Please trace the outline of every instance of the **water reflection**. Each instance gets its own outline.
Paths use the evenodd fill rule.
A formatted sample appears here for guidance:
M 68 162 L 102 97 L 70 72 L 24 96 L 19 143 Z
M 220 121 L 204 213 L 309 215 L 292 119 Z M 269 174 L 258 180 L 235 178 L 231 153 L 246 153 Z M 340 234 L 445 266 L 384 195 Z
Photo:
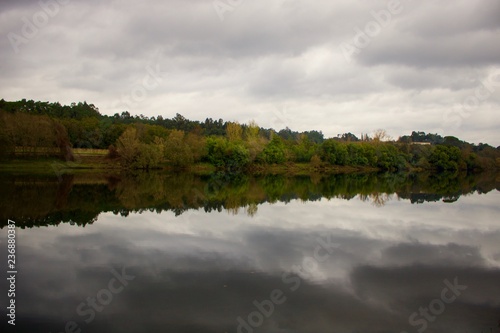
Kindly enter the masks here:
M 18 258 L 23 271 L 19 275 L 17 299 L 19 303 L 17 332 L 63 332 L 66 321 L 75 321 L 84 332 L 249 332 L 243 328 L 238 331 L 238 316 L 245 319 L 257 309 L 254 303 L 269 300 L 272 290 L 281 290 L 286 301 L 274 307 L 273 313 L 257 328 L 249 327 L 255 332 L 415 332 L 423 325 L 411 325 L 408 317 L 441 297 L 445 279 L 467 286 L 466 290 L 439 315 L 433 316 L 424 332 L 495 332 L 500 315 L 500 227 L 497 222 L 500 194 L 496 191 L 483 196 L 465 196 L 452 205 L 440 202 L 414 206 L 403 200 L 390 200 L 382 209 L 360 200 L 319 200 L 303 203 L 299 200 L 260 204 L 258 213 L 252 217 L 242 211 L 234 215 L 217 211 L 189 210 L 178 216 L 174 210 L 132 212 L 125 218 L 110 211 L 99 215 L 97 222 L 84 228 L 64 225 L 18 230 L 19 249 Z M 95 319 L 89 323 L 75 311 L 78 306 L 107 286 L 113 276 L 111 269 L 122 270 L 136 277 L 100 311 L 95 311 Z M 315 249 L 322 243 L 333 244 L 319 254 L 326 259 L 311 265 L 306 263 L 315 256 Z M 0 247 L 7 245 L 2 233 Z M 414 320 L 422 320 L 420 313 Z M 142 200 L 139 195 L 132 200 Z
M 369 202 L 378 207 L 382 207 L 390 200 L 408 200 L 412 203 L 420 203 L 441 201 L 449 203 L 457 201 L 461 196 L 474 193 L 485 193 L 500 188 L 500 182 L 496 174 L 478 174 L 474 175 L 458 174 L 360 174 L 290 177 L 275 175 L 253 177 L 243 174 L 227 174 L 219 173 L 208 176 L 198 176 L 188 173 L 171 174 L 165 173 L 144 172 L 135 174 L 109 175 L 84 174 L 80 175 L 65 175 L 60 179 L 29 176 L 1 176 L 0 198 L 1 222 L 3 227 L 7 218 L 17 219 L 19 224 L 25 227 L 47 225 L 58 225 L 61 221 L 84 225 L 93 223 L 101 212 L 113 212 L 125 217 L 132 212 L 153 211 L 159 212 L 167 210 L 179 215 L 191 209 L 202 209 L 206 212 L 227 210 L 235 215 L 242 208 L 251 216 L 258 214 L 258 207 L 263 203 L 289 202 L 296 199 L 312 202 L 324 199 L 338 198 L 348 200 L 358 198 L 364 202 Z

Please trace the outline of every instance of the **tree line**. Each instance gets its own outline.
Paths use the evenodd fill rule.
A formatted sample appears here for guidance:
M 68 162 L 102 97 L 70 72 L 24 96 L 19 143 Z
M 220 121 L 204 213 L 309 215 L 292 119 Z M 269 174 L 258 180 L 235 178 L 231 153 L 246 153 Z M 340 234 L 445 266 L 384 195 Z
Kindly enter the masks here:
M 57 155 L 66 160 L 73 160 L 72 148 L 86 148 L 109 149 L 108 157 L 115 159 L 128 168 L 141 169 L 159 168 L 168 165 L 178 168 L 186 168 L 195 163 L 209 163 L 220 169 L 231 170 L 245 170 L 256 166 L 279 165 L 290 163 L 309 163 L 311 167 L 319 171 L 330 166 L 348 166 L 392 171 L 413 169 L 440 170 L 465 170 L 492 169 L 500 167 L 500 147 L 495 148 L 487 144 L 472 144 L 451 136 L 443 137 L 437 134 L 427 134 L 423 132 L 416 132 L 392 141 L 384 130 L 378 130 L 371 136 L 363 133 L 360 138 L 351 133 L 344 133 L 332 138 L 325 138 L 321 131 L 312 131 L 299 132 L 286 128 L 279 131 L 263 128 L 252 121 L 247 124 L 207 118 L 203 121 L 190 120 L 177 113 L 173 118 L 137 116 L 133 116 L 127 111 L 112 116 L 102 115 L 96 106 L 83 102 L 66 105 L 28 100 L 9 102 L 2 99 L 0 103 L 0 133 L 1 157 L 24 156 Z

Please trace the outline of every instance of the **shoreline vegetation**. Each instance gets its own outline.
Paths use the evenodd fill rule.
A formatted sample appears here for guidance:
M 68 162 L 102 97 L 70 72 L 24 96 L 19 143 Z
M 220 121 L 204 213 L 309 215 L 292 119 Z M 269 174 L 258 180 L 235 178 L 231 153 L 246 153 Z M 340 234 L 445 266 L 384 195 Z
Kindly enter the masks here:
M 114 173 L 124 170 L 149 170 L 188 171 L 197 174 L 208 174 L 218 171 L 233 173 L 302 175 L 369 172 L 477 172 L 500 169 L 500 147 L 495 148 L 485 143 L 472 144 L 453 137 L 415 131 L 396 140 L 390 138 L 384 130 L 377 130 L 370 136 L 362 133 L 360 137 L 350 133 L 340 134 L 336 137 L 325 138 L 322 132 L 316 130 L 297 132 L 287 128 L 278 131 L 260 127 L 254 122 L 243 124 L 208 118 L 204 121 L 192 121 L 179 114 L 172 118 L 135 116 L 126 111 L 112 116 L 102 115 L 93 104 L 81 103 L 64 106 L 58 103 L 27 101 L 8 102 L 2 99 L 0 105 L 0 172 L 56 174 L 104 171 Z
M 125 171 L 133 171 L 122 166 L 119 159 L 109 160 L 106 156 L 94 157 L 78 157 L 78 162 L 66 162 L 60 159 L 47 157 L 37 158 L 16 158 L 5 161 L 0 161 L 0 173 L 27 174 L 52 175 L 73 174 L 85 172 L 115 174 Z M 263 165 L 248 165 L 245 169 L 231 170 L 219 169 L 208 163 L 198 163 L 187 166 L 181 169 L 166 163 L 150 170 L 155 171 L 178 172 L 176 171 L 186 172 L 198 175 L 205 175 L 214 173 L 220 171 L 241 172 L 258 175 L 286 175 L 295 176 L 317 174 L 360 173 L 369 173 L 380 172 L 379 168 L 356 166 L 346 166 L 330 165 L 326 164 L 318 167 L 309 163 L 297 163 L 289 162 L 285 164 Z M 412 172 L 423 171 L 418 169 L 413 169 Z

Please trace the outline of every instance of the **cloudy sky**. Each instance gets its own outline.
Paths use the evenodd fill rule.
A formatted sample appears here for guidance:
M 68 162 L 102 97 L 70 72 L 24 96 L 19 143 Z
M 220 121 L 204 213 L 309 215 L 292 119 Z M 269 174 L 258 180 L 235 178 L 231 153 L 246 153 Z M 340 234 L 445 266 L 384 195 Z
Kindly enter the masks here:
M 3 0 L 0 4 L 0 95 L 7 100 L 30 99 L 66 103 L 85 101 L 96 104 L 104 115 L 128 110 L 133 114 L 173 116 L 178 112 L 191 119 L 203 120 L 207 117 L 243 122 L 253 119 L 263 127 L 322 130 L 328 137 L 349 131 L 357 135 L 384 128 L 394 137 L 419 130 L 457 136 L 471 142 L 489 142 L 495 146 L 500 145 L 498 112 L 500 108 L 500 2 L 496 0 L 420 1 L 286 0 L 153 0 L 140 2 L 129 0 L 42 0 Z

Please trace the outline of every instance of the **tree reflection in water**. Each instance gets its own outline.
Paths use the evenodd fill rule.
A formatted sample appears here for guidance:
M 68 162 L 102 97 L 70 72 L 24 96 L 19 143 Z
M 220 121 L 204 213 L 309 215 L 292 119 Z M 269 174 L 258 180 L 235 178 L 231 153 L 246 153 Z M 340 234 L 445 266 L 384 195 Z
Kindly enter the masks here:
M 234 174 L 216 173 L 206 176 L 200 176 L 189 173 L 141 172 L 131 174 L 109 175 L 84 174 L 72 175 L 64 175 L 60 181 L 55 177 L 20 176 L 8 175 L 0 175 L 0 207 L 2 228 L 9 218 L 17 221 L 20 227 L 55 225 L 71 221 L 80 226 L 93 223 L 101 212 L 112 212 L 126 217 L 130 212 L 157 211 L 171 210 L 178 216 L 189 209 L 202 209 L 207 212 L 224 210 L 236 215 L 242 207 L 250 217 L 258 213 L 258 205 L 264 203 L 288 202 L 292 200 L 313 201 L 336 198 L 348 200 L 356 198 L 369 202 L 378 207 L 383 207 L 390 199 L 408 200 L 413 204 L 422 204 L 427 202 L 440 201 L 451 203 L 459 200 L 461 195 L 473 193 L 485 193 L 500 188 L 498 174 L 429 174 L 425 173 L 411 174 L 348 174 L 318 175 L 289 177 L 282 175 L 252 176 L 242 173 Z

